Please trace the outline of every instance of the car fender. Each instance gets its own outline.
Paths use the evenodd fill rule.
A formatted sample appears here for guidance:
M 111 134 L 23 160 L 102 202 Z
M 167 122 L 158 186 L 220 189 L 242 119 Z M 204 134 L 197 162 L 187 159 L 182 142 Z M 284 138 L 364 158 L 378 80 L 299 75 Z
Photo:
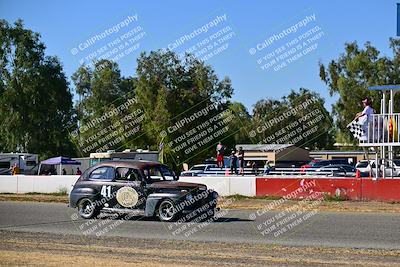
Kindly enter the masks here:
M 89 198 L 94 201 L 97 199 L 98 194 L 97 190 L 96 190 L 92 188 L 82 187 L 80 188 L 75 188 L 71 191 L 70 196 L 70 201 L 69 206 L 72 208 L 76 208 L 79 201 L 83 198 Z
M 145 215 L 146 216 L 150 217 L 155 215 L 156 209 L 159 204 L 164 199 L 170 199 L 176 203 L 178 202 L 181 197 L 182 199 L 182 194 L 174 193 L 153 193 L 148 196 L 146 200 Z

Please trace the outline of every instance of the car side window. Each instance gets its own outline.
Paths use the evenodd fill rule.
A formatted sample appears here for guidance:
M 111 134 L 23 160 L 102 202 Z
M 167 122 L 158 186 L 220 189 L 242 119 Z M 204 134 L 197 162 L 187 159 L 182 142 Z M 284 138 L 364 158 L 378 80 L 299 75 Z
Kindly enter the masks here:
M 145 176 L 147 180 L 152 181 L 159 181 L 163 180 L 162 177 L 162 175 L 159 169 L 155 167 L 149 167 L 143 170 Z
M 113 169 L 115 168 L 103 166 L 105 167 L 100 167 L 92 171 L 89 177 L 89 179 L 96 180 L 113 180 L 115 176 L 115 170 Z
M 141 181 L 140 176 L 139 170 L 138 169 L 123 167 L 119 167 L 116 171 L 116 180 L 123 181 Z

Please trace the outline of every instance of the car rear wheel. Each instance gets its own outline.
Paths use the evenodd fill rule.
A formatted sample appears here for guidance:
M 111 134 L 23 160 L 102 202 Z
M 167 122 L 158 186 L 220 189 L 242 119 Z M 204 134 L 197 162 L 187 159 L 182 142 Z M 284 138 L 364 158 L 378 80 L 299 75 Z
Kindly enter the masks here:
M 80 200 L 78 204 L 78 212 L 81 217 L 85 219 L 90 219 L 95 217 L 100 214 L 100 210 L 98 206 L 97 208 L 95 204 L 91 199 L 87 198 L 83 198 L 85 199 Z
M 177 216 L 176 208 L 175 207 L 174 203 L 170 200 L 163 200 L 159 206 L 158 211 L 158 216 L 162 222 L 163 221 L 169 222 L 174 220 Z

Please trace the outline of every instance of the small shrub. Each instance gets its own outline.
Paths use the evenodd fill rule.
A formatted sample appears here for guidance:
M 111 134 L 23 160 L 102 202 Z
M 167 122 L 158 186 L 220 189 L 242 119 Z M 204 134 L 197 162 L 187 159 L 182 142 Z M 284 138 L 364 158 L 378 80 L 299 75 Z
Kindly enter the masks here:
M 57 193 L 55 194 L 58 195 L 62 195 L 60 196 L 67 195 L 68 195 L 68 189 L 66 187 L 62 187 L 60 188 L 59 188 Z

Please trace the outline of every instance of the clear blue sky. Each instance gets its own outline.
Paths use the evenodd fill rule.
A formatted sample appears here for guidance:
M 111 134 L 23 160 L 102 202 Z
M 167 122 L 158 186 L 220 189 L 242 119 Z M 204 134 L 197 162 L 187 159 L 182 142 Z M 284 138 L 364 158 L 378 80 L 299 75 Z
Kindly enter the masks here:
M 227 20 L 214 28 L 219 30 L 227 26 L 235 33 L 227 42 L 229 46 L 222 52 L 208 60 L 220 77 L 229 76 L 232 80 L 235 90 L 234 99 L 245 104 L 250 110 L 257 100 L 268 97 L 278 98 L 286 94 L 292 89 L 303 87 L 317 91 L 325 98 L 329 109 L 335 99 L 329 96 L 326 86 L 319 80 L 318 61 L 326 63 L 343 52 L 344 42 L 357 41 L 361 46 L 368 40 L 386 55 L 391 55 L 388 45 L 388 38 L 396 36 L 396 0 L 320 1 L 235 1 L 231 0 L 217 1 L 62 1 L 40 1 L 0 0 L 0 17 L 12 22 L 19 18 L 23 19 L 26 27 L 40 33 L 43 41 L 47 47 L 46 54 L 59 56 L 68 77 L 80 66 L 79 60 L 84 56 L 109 43 L 127 30 L 139 25 L 147 35 L 140 41 L 140 48 L 118 60 L 123 75 L 135 75 L 136 59 L 140 52 L 153 50 L 164 47 L 185 34 L 190 33 L 218 16 L 226 14 Z M 304 27 L 305 31 L 318 26 L 324 34 L 317 42 L 318 47 L 279 71 L 262 71 L 256 61 L 258 57 L 274 50 L 272 45 L 253 56 L 248 51 L 274 34 L 279 33 L 314 13 L 316 19 Z M 116 33 L 111 34 L 77 55 L 72 55 L 71 50 L 91 37 L 102 32 L 127 18 L 128 15 L 138 15 L 138 20 Z M 211 31 L 194 38 L 191 42 L 199 42 L 210 35 Z M 301 30 L 280 40 L 281 44 L 285 44 L 298 34 Z

